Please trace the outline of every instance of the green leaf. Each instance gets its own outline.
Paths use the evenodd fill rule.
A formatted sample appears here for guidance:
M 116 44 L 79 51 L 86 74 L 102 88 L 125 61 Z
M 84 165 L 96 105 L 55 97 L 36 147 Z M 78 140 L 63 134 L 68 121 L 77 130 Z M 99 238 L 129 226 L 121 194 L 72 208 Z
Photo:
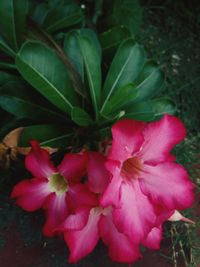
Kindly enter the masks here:
M 101 59 L 101 47 L 98 41 L 96 34 L 91 29 L 83 28 L 84 29 L 77 30 L 73 30 L 67 34 L 64 40 L 64 50 L 66 54 L 69 58 L 70 60 L 73 64 L 76 70 L 79 74 L 83 82 L 84 80 L 84 59 L 82 54 L 81 49 L 79 42 L 79 37 L 84 37 L 88 38 L 93 45 L 96 46 L 96 50 L 98 51 L 98 55 L 99 55 Z
M 140 101 L 146 100 L 150 98 L 159 92 L 163 85 L 165 80 L 165 76 L 162 70 L 158 67 L 156 65 L 154 62 L 149 62 L 145 64 L 144 68 L 141 73 L 137 81 L 136 82 L 138 91 L 138 95 L 136 99 L 137 102 Z
M 141 23 L 142 17 L 142 8 L 140 5 L 138 0 L 116 0 L 112 1 L 106 0 L 105 4 L 107 7 L 111 6 L 111 11 L 108 7 L 108 14 L 107 22 L 109 26 L 114 26 L 121 25 L 125 26 L 132 34 L 138 33 L 137 32 Z
M 3 38 L 2 37 L 1 35 L 0 37 L 0 50 L 12 57 L 16 57 L 14 56 L 16 55 L 14 50 L 9 46 L 7 44 Z
M 126 106 L 126 103 L 135 99 L 137 95 L 138 92 L 134 84 L 128 84 L 122 87 L 112 95 L 109 101 L 108 101 L 103 113 L 105 115 L 111 114 L 115 111 L 118 111 L 118 113 L 125 104 Z
M 168 114 L 173 115 L 175 114 L 177 109 L 176 108 L 175 103 L 168 98 L 159 98 L 157 99 L 153 99 L 152 102 L 154 113 L 156 117 L 159 117 L 163 115 L 164 114 Z
M 119 45 L 125 40 L 129 38 L 130 38 L 130 32 L 123 26 L 118 26 L 113 28 L 112 28 L 100 34 L 100 42 L 103 50 L 108 50 L 115 49 Z
M 74 30 L 66 34 L 64 41 L 64 50 L 66 54 L 72 63 L 74 67 L 79 74 L 81 78 L 82 81 L 84 81 L 84 65 L 83 56 L 82 56 L 78 42 L 78 34 L 76 30 Z
M 71 2 L 58 5 L 55 5 L 57 6 L 51 8 L 51 9 L 45 17 L 43 24 L 43 27 L 49 32 L 54 32 L 60 29 L 66 28 L 73 25 L 78 23 L 81 22 L 83 16 L 82 13 L 81 9 L 78 5 L 71 1 Z
M 7 95 L 0 95 L 0 107 L 10 113 L 17 117 L 22 118 L 28 118 L 37 121 L 49 122 L 50 121 L 58 121 L 65 122 L 66 118 L 63 116 L 59 114 L 40 106 L 36 104 L 31 103 L 31 102 L 18 97 L 11 96 Z
M 67 129 L 58 125 L 44 124 L 40 124 L 42 125 L 37 125 L 25 127 L 20 138 L 19 145 L 20 146 L 29 146 L 29 141 L 32 139 L 38 140 L 42 146 L 59 147 L 65 147 L 70 143 L 71 145 L 71 140 L 73 136 L 73 133 L 66 130 Z
M 146 57 L 145 54 L 144 49 L 137 44 L 135 44 L 133 40 L 130 39 L 126 41 L 122 43 L 122 44 L 117 51 L 110 68 L 105 81 L 103 92 L 103 97 L 104 101 L 101 110 L 102 113 L 104 109 L 112 94 L 120 88 L 126 85 L 126 84 L 131 83 L 137 78 L 143 67 L 145 62 Z
M 26 0 L 14 1 L 16 0 L 1 0 L 0 3 L 0 14 L 1 20 L 0 27 L 3 37 L 4 35 L 5 40 L 7 40 L 11 47 L 16 51 L 18 50 L 19 46 L 22 42 L 26 26 L 26 16 L 28 12 L 28 1 Z
M 94 43 L 92 44 L 96 47 L 95 48 L 101 60 L 102 52 L 101 46 L 100 44 L 96 34 L 94 31 L 88 28 L 83 28 L 79 30 L 77 30 L 77 31 L 81 37 L 85 37 L 89 39 L 91 43 Z
M 16 70 L 16 65 L 11 63 L 5 62 L 0 62 L 0 67 L 3 71 L 4 69 L 7 70 L 12 70 L 10 71 Z
M 101 60 L 100 55 L 99 55 L 95 45 L 94 44 L 89 38 L 79 36 L 79 43 L 82 55 L 84 60 L 84 64 L 86 71 L 88 82 L 89 84 L 90 94 L 92 102 L 95 112 L 96 116 L 98 116 L 98 112 L 101 98 Z
M 32 19 L 37 22 L 37 23 L 41 25 L 44 22 L 45 18 L 47 15 L 50 9 L 50 8 L 47 3 L 42 3 L 38 5 L 37 3 L 35 10 L 34 8 L 34 10 L 32 15 Z
M 31 41 L 33 42 L 28 42 L 23 45 L 16 58 L 16 64 L 19 71 L 25 79 L 47 99 L 61 110 L 69 114 L 71 113 L 72 106 L 78 104 L 77 99 L 76 93 L 75 93 L 68 75 L 66 68 L 64 64 L 60 59 L 55 52 L 42 43 Z
M 93 122 L 93 121 L 88 113 L 84 110 L 80 108 L 76 107 L 75 106 L 72 110 L 71 115 L 72 120 L 77 124 L 81 126 L 88 126 L 94 123 Z
M 154 119 L 158 118 L 164 114 L 172 114 L 172 115 L 176 112 L 176 108 L 173 102 L 169 99 L 164 98 L 161 98 L 157 99 L 141 102 L 136 103 L 126 109 L 126 112 L 124 116 L 126 118 L 137 119 L 135 120 L 149 121 L 156 120 Z
M 19 77 L 11 74 L 7 72 L 4 71 L 0 71 L 0 86 L 1 86 L 8 82 L 13 81 L 18 81 L 19 79 Z

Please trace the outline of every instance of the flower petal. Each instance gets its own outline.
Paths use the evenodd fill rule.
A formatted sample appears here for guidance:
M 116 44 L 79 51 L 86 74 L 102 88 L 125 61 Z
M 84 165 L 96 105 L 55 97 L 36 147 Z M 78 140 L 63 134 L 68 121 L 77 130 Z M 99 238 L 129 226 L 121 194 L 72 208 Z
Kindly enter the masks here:
M 119 232 L 114 224 L 112 220 L 112 213 L 111 213 L 106 216 L 102 216 L 99 223 L 99 227 L 100 235 L 103 240 L 104 243 L 108 246 L 109 250 L 109 254 L 112 260 L 125 263 L 131 263 L 137 260 L 140 256 L 139 252 L 138 245 L 131 243 L 127 236 L 122 233 Z
M 112 132 L 113 140 L 112 145 L 109 152 L 108 158 L 122 162 L 128 158 L 132 156 L 132 154 L 139 150 L 143 142 L 143 138 L 142 131 L 145 125 L 145 123 L 133 120 L 128 119 L 124 119 L 116 123 L 112 128 Z
M 160 249 L 160 243 L 162 239 L 162 227 L 160 226 L 158 227 L 156 227 L 152 228 L 152 229 L 145 240 L 142 241 L 142 244 L 147 247 L 151 249 L 156 249 L 154 250 Z
M 108 185 L 110 176 L 109 172 L 107 171 L 104 165 L 105 165 L 105 158 L 102 154 L 95 152 L 91 152 L 89 153 L 88 168 L 88 186 L 91 191 L 95 193 L 102 193 Z
M 69 215 L 66 219 L 61 225 L 59 228 L 63 231 L 68 230 L 81 230 L 87 223 L 90 211 L 90 208 L 88 207 L 82 207 L 78 210 L 77 208 L 76 213 L 72 214 Z
M 96 195 L 90 191 L 89 190 L 84 184 L 76 184 L 69 186 L 69 187 L 66 198 L 71 212 L 76 211 L 74 210 L 81 208 L 79 207 L 87 206 L 91 207 L 99 205 L 98 204 L 98 199 Z
M 156 212 L 157 217 L 156 222 L 156 226 L 158 226 L 163 224 L 163 222 L 167 221 L 174 212 L 174 210 L 171 210 L 167 209 L 161 205 L 156 205 L 155 203 L 154 208 Z
M 107 168 L 110 169 L 113 175 L 113 177 L 105 190 L 103 194 L 100 198 L 100 204 L 104 207 L 112 205 L 117 206 L 119 205 L 120 193 L 120 189 L 122 181 L 121 177 L 120 176 L 120 170 L 118 166 L 115 161 L 109 160 L 106 165 Z
M 67 154 L 66 154 L 60 165 L 58 167 L 59 173 L 63 175 L 67 180 L 69 182 L 80 182 L 81 178 L 82 178 L 86 175 L 87 159 L 88 158 L 87 153 L 77 154 L 73 153 L 69 153 Z
M 25 210 L 30 211 L 34 211 L 41 208 L 45 200 L 51 193 L 48 186 L 48 182 L 44 179 L 41 179 L 36 178 L 28 180 L 23 180 L 16 185 L 15 186 L 12 191 L 11 196 L 12 198 L 16 198 L 16 203 Z
M 143 162 L 148 162 L 154 165 L 161 162 L 174 160 L 174 156 L 170 154 L 171 149 L 177 144 L 184 139 L 186 135 L 186 131 L 184 126 L 182 122 L 177 118 L 169 115 L 165 115 L 161 120 L 154 122 L 149 123 L 145 128 L 143 132 L 144 138 L 144 142 L 141 150 L 138 156 L 142 158 Z
M 99 239 L 98 224 L 101 214 L 98 209 L 92 208 L 94 209 L 91 209 L 87 223 L 81 230 L 73 230 L 65 231 L 64 233 L 64 237 L 67 244 L 69 248 L 70 252 L 69 263 L 74 263 L 90 253 L 95 247 Z
M 123 182 L 121 186 L 121 192 L 120 207 L 114 209 L 113 214 L 114 222 L 119 231 L 127 235 L 131 242 L 138 244 L 141 240 L 145 239 L 150 230 L 155 226 L 156 222 L 156 217 L 153 205 L 151 203 L 147 197 L 141 191 L 139 185 L 138 180 L 127 182 Z
M 192 183 L 188 178 L 188 174 L 182 166 L 176 163 L 172 162 L 165 162 L 167 163 L 162 163 L 156 166 L 149 166 L 145 165 L 144 170 L 141 174 L 141 178 L 139 179 L 141 188 L 144 194 L 148 195 L 153 203 L 161 205 L 170 210 L 180 209 L 184 209 L 190 207 L 193 203 L 194 199 L 193 188 L 194 187 Z
M 44 207 L 44 208 L 46 211 L 46 220 L 45 224 L 43 228 L 43 232 L 45 235 L 50 237 L 55 235 L 55 230 L 57 230 L 57 228 L 66 218 L 69 212 L 68 206 L 66 200 L 66 194 L 64 193 L 60 195 L 56 195 L 55 193 L 52 193 L 46 201 Z
M 32 148 L 30 152 L 27 156 L 25 162 L 26 167 L 31 173 L 34 177 L 42 178 L 46 178 L 50 176 L 53 172 L 56 172 L 56 169 L 50 160 L 50 154 L 44 149 L 40 148 L 39 143 L 36 141 L 31 141 L 31 146 Z

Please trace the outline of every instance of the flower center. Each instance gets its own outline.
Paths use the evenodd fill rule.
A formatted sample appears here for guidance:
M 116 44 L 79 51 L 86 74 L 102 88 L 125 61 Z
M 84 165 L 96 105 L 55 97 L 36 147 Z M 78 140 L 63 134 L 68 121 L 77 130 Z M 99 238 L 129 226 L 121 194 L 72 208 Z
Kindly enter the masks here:
M 121 171 L 122 176 L 124 176 L 124 178 L 133 179 L 133 178 L 137 178 L 137 176 L 142 170 L 142 165 L 140 161 L 137 157 L 132 157 L 134 158 L 130 158 L 123 162 L 122 168 Z
M 67 182 L 62 175 L 58 173 L 56 173 L 52 174 L 49 178 L 49 185 L 53 191 L 57 193 L 57 194 L 61 194 L 67 191 L 68 189 L 68 184 Z

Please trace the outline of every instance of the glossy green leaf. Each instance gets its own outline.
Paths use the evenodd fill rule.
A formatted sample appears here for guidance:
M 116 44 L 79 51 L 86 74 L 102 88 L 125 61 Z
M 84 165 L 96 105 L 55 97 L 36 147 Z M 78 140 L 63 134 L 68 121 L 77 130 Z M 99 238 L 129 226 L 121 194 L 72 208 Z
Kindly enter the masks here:
M 12 57 L 15 57 L 15 52 L 5 41 L 2 37 L 1 35 L 0 37 L 0 50 Z
M 115 48 L 119 45 L 125 40 L 129 38 L 130 38 L 130 32 L 123 26 L 119 26 L 110 29 L 100 34 L 100 42 L 103 50 L 109 50 L 109 51 L 114 48 Z
M 23 39 L 23 35 L 25 31 L 26 25 L 26 16 L 28 12 L 28 1 L 26 0 L 22 0 L 18 1 L 14 0 L 1 0 L 0 3 L 0 15 L 1 19 L 0 28 L 3 35 L 5 39 L 15 51 L 17 51 Z
M 64 50 L 66 54 L 72 63 L 74 67 L 79 74 L 80 76 L 82 81 L 84 81 L 84 64 L 83 57 L 81 53 L 78 41 L 78 34 L 76 30 L 73 30 L 67 34 L 64 40 Z
M 68 131 L 64 127 L 57 125 L 46 124 L 42 124 L 40 125 L 36 125 L 25 127 L 22 133 L 19 143 L 20 146 L 29 146 L 29 141 L 32 139 L 38 140 L 42 146 L 59 147 L 67 147 L 68 144 L 72 144 L 70 142 L 73 136 L 73 133 Z
M 127 102 L 132 101 L 136 98 L 138 92 L 134 84 L 128 84 L 124 86 L 123 86 L 112 95 L 109 101 L 108 101 L 103 113 L 104 115 L 113 113 L 115 111 L 120 111 L 123 106 L 126 105 Z
M 81 22 L 82 18 L 82 13 L 81 9 L 76 3 L 71 1 L 72 2 L 67 3 L 67 2 L 63 4 L 57 5 L 51 8 L 51 9 L 45 17 L 43 24 L 43 27 L 49 32 L 54 32 L 60 29 L 62 29 L 71 26 L 80 22 Z
M 79 43 L 82 55 L 84 60 L 84 64 L 86 71 L 88 82 L 89 83 L 90 95 L 95 112 L 96 116 L 97 116 L 99 108 L 101 97 L 101 60 L 100 55 L 99 55 L 95 45 L 94 44 L 89 38 L 79 36 Z
M 130 39 L 126 41 L 122 43 L 122 44 L 117 51 L 110 68 L 105 81 L 103 92 L 103 100 L 104 98 L 103 104 L 101 110 L 102 113 L 104 109 L 112 94 L 120 88 L 124 86 L 129 83 L 131 83 L 136 79 L 143 68 L 145 61 L 146 57 L 145 54 L 144 49 L 137 44 L 135 44 L 133 40 Z
M 88 113 L 84 110 L 80 108 L 76 107 L 75 106 L 72 110 L 71 115 L 72 120 L 77 124 L 81 126 L 88 126 L 94 123 L 93 122 L 93 121 Z
M 102 51 L 101 46 L 97 37 L 96 33 L 92 30 L 88 28 L 84 28 L 77 30 L 77 31 L 81 37 L 84 37 L 89 39 L 92 44 L 93 42 L 93 45 L 95 46 L 95 50 L 96 49 L 99 56 L 101 59 L 102 53 Z
M 136 82 L 138 91 L 138 95 L 136 99 L 137 103 L 139 101 L 143 101 L 148 99 L 155 95 L 159 92 L 163 85 L 165 80 L 165 76 L 163 72 L 160 68 L 156 66 L 156 64 L 152 62 L 149 62 L 145 64 L 144 68 L 141 73 L 137 81 Z
M 62 120 L 66 121 L 66 116 L 63 114 L 61 112 L 39 93 L 22 79 L 21 77 L 9 74 L 4 72 L 0 72 L 0 95 L 14 96 L 15 97 L 22 99 L 46 109 L 58 115 L 56 116 L 62 118 Z M 55 120 L 55 115 L 54 118 Z
M 59 114 L 40 106 L 36 104 L 31 103 L 31 102 L 18 97 L 11 96 L 7 95 L 0 95 L 0 107 L 10 113 L 17 117 L 22 118 L 28 118 L 37 121 L 47 121 L 45 122 L 52 121 L 59 121 L 64 122 L 66 121 L 65 117 Z
M 173 102 L 169 99 L 163 98 L 158 98 L 160 99 L 156 99 L 142 102 L 134 103 L 133 105 L 126 109 L 126 112 L 124 116 L 125 118 L 129 118 L 138 120 L 147 121 L 151 121 L 156 119 L 164 114 L 172 114 L 172 115 L 176 112 L 176 108 Z
M 26 42 L 23 46 L 17 55 L 16 60 L 16 64 L 19 71 L 26 80 L 46 98 L 53 104 L 63 111 L 70 114 L 73 105 L 77 105 L 77 97 L 75 93 L 68 75 L 66 68 L 64 64 L 60 59 L 55 52 L 43 44 L 38 42 Z
M 91 29 L 83 28 L 84 29 L 77 30 L 73 30 L 67 34 L 64 40 L 64 50 L 66 54 L 74 66 L 76 70 L 79 74 L 81 78 L 82 81 L 84 81 L 84 57 L 83 57 L 79 41 L 79 37 L 83 38 L 84 37 L 88 38 L 93 45 L 95 46 L 101 59 L 101 48 L 96 35 Z

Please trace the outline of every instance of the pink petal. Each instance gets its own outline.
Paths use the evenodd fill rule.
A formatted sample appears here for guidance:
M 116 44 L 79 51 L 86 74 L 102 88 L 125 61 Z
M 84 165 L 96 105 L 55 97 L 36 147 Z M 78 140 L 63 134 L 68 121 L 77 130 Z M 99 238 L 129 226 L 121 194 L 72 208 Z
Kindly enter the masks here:
M 43 179 L 34 178 L 34 179 L 27 180 L 23 180 L 16 185 L 15 186 L 12 191 L 11 196 L 12 198 L 16 198 L 16 203 L 25 210 L 30 211 L 34 211 L 42 207 L 43 204 L 47 196 L 51 194 L 51 192 L 49 189 L 47 180 Z
M 120 174 L 120 170 L 117 164 L 113 161 L 109 160 L 106 165 L 106 167 L 110 169 L 112 171 L 113 177 L 108 185 L 100 199 L 100 204 L 104 207 L 112 205 L 117 206 L 119 205 L 120 195 L 120 189 L 122 181 Z
M 56 168 L 55 168 L 50 160 L 50 154 L 44 149 L 40 148 L 39 143 L 36 141 L 31 141 L 31 146 L 32 148 L 30 152 L 27 156 L 25 162 L 26 168 L 31 172 L 34 177 L 42 178 L 46 177 L 46 178 L 50 176 L 53 172 L 56 172 Z
M 70 209 L 72 212 L 81 207 L 86 206 L 93 207 L 98 205 L 98 199 L 96 195 L 90 191 L 89 190 L 84 184 L 74 184 L 76 185 L 71 185 L 68 190 L 66 198 L 69 205 Z
M 188 218 L 184 217 L 181 213 L 176 210 L 175 210 L 173 214 L 172 215 L 168 220 L 173 222 L 174 221 L 180 221 L 181 220 L 188 223 L 195 224 L 195 222 Z
M 59 173 L 63 175 L 69 182 L 80 182 L 81 178 L 82 178 L 86 175 L 87 159 L 88 158 L 87 153 L 77 154 L 73 153 L 69 153 L 67 154 L 66 154 L 62 162 L 61 163 L 58 167 Z
M 56 195 L 54 192 L 46 201 L 44 208 L 45 208 L 46 212 L 46 220 L 45 224 L 43 228 L 43 232 L 45 235 L 50 237 L 55 235 L 55 228 L 57 231 L 57 228 L 66 218 L 69 212 L 68 206 L 66 200 L 66 194 L 64 193 L 60 195 Z
M 102 193 L 108 185 L 110 176 L 109 172 L 107 171 L 104 165 L 105 165 L 105 158 L 102 154 L 95 152 L 91 152 L 89 153 L 88 168 L 88 186 L 91 191 L 95 193 Z
M 127 182 L 123 182 L 121 186 L 121 195 L 120 204 L 121 204 L 120 208 L 114 208 L 113 214 L 114 222 L 119 231 L 127 235 L 131 242 L 138 244 L 142 240 L 146 237 L 149 232 L 155 225 L 156 221 L 156 217 L 153 205 L 151 203 L 147 197 L 141 192 L 139 185 L 138 180 Z
M 160 245 L 162 238 L 162 227 L 160 226 L 158 227 L 156 227 L 152 228 L 152 229 L 145 240 L 142 241 L 142 244 L 147 247 L 151 249 L 160 249 Z
M 174 156 L 171 155 L 170 152 L 174 146 L 184 139 L 186 135 L 186 131 L 184 126 L 182 122 L 177 118 L 169 115 L 165 115 L 162 119 L 156 122 L 152 122 L 148 124 L 145 128 L 143 132 L 144 138 L 144 142 L 141 150 L 138 156 L 142 158 L 143 162 L 148 162 L 152 164 L 156 164 L 160 162 L 174 160 Z
M 81 230 L 87 223 L 90 211 L 90 208 L 88 207 L 82 207 L 78 210 L 76 210 L 76 213 L 72 214 L 70 214 L 62 224 L 60 228 L 62 231 L 69 230 Z
M 98 209 L 92 208 L 94 209 L 91 209 L 87 223 L 83 229 L 79 230 L 73 230 L 65 231 L 64 233 L 64 237 L 67 244 L 69 248 L 70 252 L 69 262 L 74 263 L 76 262 L 90 253 L 95 247 L 99 239 L 98 224 L 101 213 Z
M 113 140 L 112 144 L 108 157 L 111 159 L 116 160 L 122 162 L 128 158 L 132 156 L 132 154 L 139 150 L 143 142 L 143 140 L 142 131 L 145 125 L 145 123 L 133 120 L 128 119 L 124 119 L 114 124 L 112 128 L 112 132 Z
M 122 233 L 119 232 L 115 226 L 112 220 L 112 215 L 111 213 L 106 216 L 102 216 L 99 223 L 99 227 L 100 235 L 103 240 L 104 243 L 108 246 L 109 250 L 109 254 L 112 260 L 125 263 L 131 263 L 137 260 L 140 256 L 139 252 L 138 245 L 131 243 L 127 236 Z
M 156 226 L 158 226 L 162 224 L 164 223 L 162 222 L 164 222 L 170 218 L 174 212 L 174 210 L 169 210 L 164 207 L 160 205 L 155 205 L 154 208 L 156 212 L 157 217 L 156 222 Z
M 184 209 L 189 207 L 193 204 L 194 198 L 193 189 L 193 185 L 189 179 L 188 180 L 188 175 L 184 168 L 180 165 L 173 162 L 165 162 L 167 163 L 162 163 L 156 166 L 149 166 L 145 165 L 145 168 L 141 175 L 141 178 L 139 179 L 142 191 L 147 195 L 148 195 L 153 203 L 161 205 L 170 210 L 180 209 Z

